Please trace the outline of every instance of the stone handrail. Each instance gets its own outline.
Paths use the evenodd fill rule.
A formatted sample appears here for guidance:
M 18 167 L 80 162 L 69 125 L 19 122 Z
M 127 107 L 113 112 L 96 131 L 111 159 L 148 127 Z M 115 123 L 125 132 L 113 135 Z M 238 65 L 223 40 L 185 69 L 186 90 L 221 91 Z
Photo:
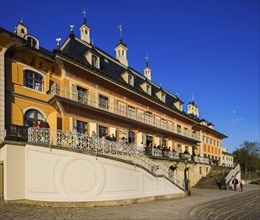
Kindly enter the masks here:
M 225 182 L 228 183 L 232 180 L 232 177 L 237 175 L 238 171 L 239 173 L 241 169 L 240 166 L 240 164 L 237 164 L 237 166 L 229 172 L 227 176 L 225 178 Z
M 96 155 L 101 154 L 106 154 L 126 160 L 130 161 L 148 170 L 157 176 L 159 175 L 163 175 L 167 177 L 183 190 L 184 190 L 184 180 L 179 177 L 174 173 L 170 173 L 168 168 L 164 164 L 160 163 L 156 163 L 144 154 L 142 148 L 137 146 L 138 145 L 119 143 L 114 141 L 110 141 L 103 138 L 95 137 L 91 137 L 86 134 L 68 131 L 54 129 L 42 128 L 28 128 L 28 142 L 32 143 L 41 144 L 46 144 L 50 146 L 55 145 L 60 146 L 65 148 L 70 147 L 76 149 L 95 153 Z
M 109 100 L 100 99 L 98 95 L 92 94 L 89 92 L 85 92 L 81 91 L 76 88 L 69 87 L 55 83 L 51 87 L 49 98 L 50 99 L 56 96 L 59 96 L 68 99 L 99 109 L 118 115 L 140 122 L 159 128 L 165 130 L 172 132 L 176 134 L 184 136 L 195 140 L 199 140 L 199 135 L 193 133 L 192 129 L 187 130 L 183 129 L 177 129 L 177 125 L 167 125 L 165 122 L 161 121 L 161 123 L 152 119 L 154 118 L 147 117 L 143 114 L 139 114 L 135 111 L 128 111 L 126 107 L 119 107 L 116 103 L 108 101 Z

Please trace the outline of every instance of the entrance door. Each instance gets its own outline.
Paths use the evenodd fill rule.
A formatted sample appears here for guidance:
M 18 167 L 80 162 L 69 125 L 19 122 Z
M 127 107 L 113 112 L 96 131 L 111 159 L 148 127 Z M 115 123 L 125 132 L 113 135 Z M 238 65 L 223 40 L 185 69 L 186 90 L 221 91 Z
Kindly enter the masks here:
M 135 133 L 133 131 L 129 131 L 128 134 L 128 143 L 134 143 L 135 141 Z
M 108 128 L 107 127 L 99 126 L 99 137 L 102 138 L 103 136 L 107 136 L 108 132 Z
M 151 146 L 152 148 L 153 137 L 148 135 L 146 137 L 146 146 Z

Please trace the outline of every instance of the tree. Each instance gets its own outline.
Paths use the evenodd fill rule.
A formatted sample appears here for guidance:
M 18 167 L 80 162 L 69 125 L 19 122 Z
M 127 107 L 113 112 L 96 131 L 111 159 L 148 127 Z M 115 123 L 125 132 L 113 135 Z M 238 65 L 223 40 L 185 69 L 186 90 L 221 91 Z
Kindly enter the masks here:
M 246 173 L 249 171 L 253 171 L 260 170 L 260 143 L 258 142 L 256 142 L 244 141 L 243 145 L 242 143 L 239 149 L 237 149 L 233 152 L 234 156 L 234 160 L 235 162 L 240 164 L 242 171 Z

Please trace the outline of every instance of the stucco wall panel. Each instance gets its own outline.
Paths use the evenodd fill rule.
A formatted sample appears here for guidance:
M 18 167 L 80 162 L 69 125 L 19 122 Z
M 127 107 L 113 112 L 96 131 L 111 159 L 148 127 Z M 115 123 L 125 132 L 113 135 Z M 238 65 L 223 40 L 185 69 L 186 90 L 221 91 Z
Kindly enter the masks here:
M 178 193 L 183 193 L 180 189 L 175 186 L 162 177 L 156 177 L 147 172 L 143 169 L 127 163 L 123 163 L 119 161 L 85 154 L 62 150 L 30 145 L 22 146 L 17 146 L 16 145 L 1 148 L 1 158 L 4 162 L 5 172 L 5 199 L 27 199 L 43 201 L 95 201 L 116 200 L 142 198 L 142 197 L 162 195 L 172 195 Z

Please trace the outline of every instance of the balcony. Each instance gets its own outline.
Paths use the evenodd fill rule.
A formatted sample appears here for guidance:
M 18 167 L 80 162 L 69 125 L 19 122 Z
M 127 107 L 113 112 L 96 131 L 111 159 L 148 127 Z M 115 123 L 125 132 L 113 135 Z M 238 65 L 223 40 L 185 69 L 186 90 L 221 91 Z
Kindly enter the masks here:
M 111 114 L 121 116 L 130 120 L 157 128 L 162 130 L 167 131 L 178 136 L 185 137 L 194 141 L 199 142 L 199 137 L 192 129 L 186 130 L 182 130 L 171 124 L 167 125 L 166 123 L 160 123 L 152 118 L 146 115 L 131 111 L 130 112 L 125 108 L 120 107 L 115 103 L 110 101 L 104 97 L 93 94 L 94 93 L 80 91 L 75 88 L 65 86 L 54 83 L 51 87 L 51 90 L 49 96 L 49 100 L 51 100 L 55 97 L 60 97 L 83 104 L 83 105 L 100 110 L 105 111 Z

